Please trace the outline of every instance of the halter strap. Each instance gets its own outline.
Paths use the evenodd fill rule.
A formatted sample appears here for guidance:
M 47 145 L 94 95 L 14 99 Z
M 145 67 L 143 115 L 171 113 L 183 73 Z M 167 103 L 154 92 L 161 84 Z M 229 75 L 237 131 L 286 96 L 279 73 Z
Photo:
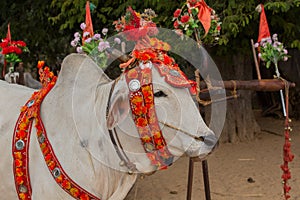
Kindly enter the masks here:
M 174 156 L 170 152 L 168 149 L 167 144 L 163 136 L 161 131 L 156 113 L 154 102 L 154 98 L 152 80 L 152 62 L 151 61 L 143 63 L 141 61 L 138 66 L 126 72 L 125 75 L 126 80 L 129 91 L 129 98 L 131 111 L 133 120 L 135 124 L 141 140 L 142 145 L 152 165 L 159 169 L 165 169 L 172 164 Z
M 136 167 L 133 162 L 130 161 L 126 153 L 123 148 L 118 136 L 117 132 L 115 128 L 111 129 L 108 129 L 109 135 L 112 143 L 118 156 L 120 159 L 121 160 L 120 165 L 121 166 L 125 165 L 128 169 L 128 174 L 132 174 L 133 172 L 137 170 Z M 106 119 L 108 119 L 111 98 L 116 84 L 118 82 L 119 78 L 114 81 L 110 90 L 106 110 Z

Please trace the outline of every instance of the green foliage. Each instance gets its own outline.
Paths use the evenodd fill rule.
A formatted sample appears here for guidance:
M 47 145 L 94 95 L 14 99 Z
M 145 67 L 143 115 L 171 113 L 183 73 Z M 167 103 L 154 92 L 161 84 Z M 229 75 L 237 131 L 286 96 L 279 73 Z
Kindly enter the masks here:
M 1 38 L 5 37 L 7 30 L 7 25 L 10 21 L 11 27 L 11 31 L 13 40 L 24 40 L 27 44 L 31 52 L 21 59 L 35 65 L 38 59 L 46 59 L 50 64 L 55 62 L 57 57 L 63 57 L 73 49 L 70 46 L 70 42 L 74 33 L 81 22 L 85 21 L 85 6 L 86 0 L 28 0 L 24 1 L 18 0 L 13 1 L 7 0 L 2 0 L 0 10 L 0 34 Z M 221 19 L 222 23 L 221 35 L 218 41 L 219 46 L 217 49 L 217 53 L 231 54 L 238 52 L 242 52 L 251 54 L 250 39 L 256 40 L 258 34 L 259 18 L 259 13 L 254 10 L 259 2 L 255 0 L 206 0 L 207 4 L 214 9 Z M 142 1 L 130 0 L 118 0 L 114 1 L 94 0 L 90 0 L 96 7 L 91 13 L 95 31 L 101 27 L 108 27 L 111 33 L 114 28 L 111 23 L 124 14 L 127 7 L 131 6 L 139 12 L 143 12 L 145 8 L 152 8 L 159 15 L 155 20 L 159 27 L 173 29 L 173 24 L 172 20 L 174 11 L 182 6 L 185 0 L 146 0 Z M 270 28 L 271 34 L 276 33 L 280 36 L 280 40 L 288 47 L 300 49 L 299 31 L 300 27 L 298 16 L 300 12 L 300 0 L 270 0 L 265 3 L 265 9 Z

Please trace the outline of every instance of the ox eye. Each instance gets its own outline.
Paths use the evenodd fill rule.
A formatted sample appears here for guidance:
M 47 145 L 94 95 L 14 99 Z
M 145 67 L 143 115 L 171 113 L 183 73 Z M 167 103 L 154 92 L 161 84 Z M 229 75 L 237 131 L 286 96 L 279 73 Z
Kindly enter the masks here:
M 165 97 L 168 95 L 166 94 L 162 91 L 157 91 L 159 92 L 155 92 L 154 95 L 156 97 Z

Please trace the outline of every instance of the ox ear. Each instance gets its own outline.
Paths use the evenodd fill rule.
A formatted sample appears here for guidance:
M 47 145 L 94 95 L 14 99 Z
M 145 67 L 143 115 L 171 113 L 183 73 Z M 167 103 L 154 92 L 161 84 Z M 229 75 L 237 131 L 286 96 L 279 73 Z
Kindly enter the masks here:
M 130 110 L 128 95 L 128 90 L 126 84 L 122 81 L 117 85 L 120 86 L 121 84 L 121 87 L 116 87 L 112 95 L 110 102 L 110 107 L 107 120 L 107 125 L 108 129 L 112 129 L 122 122 L 129 114 L 129 108 Z

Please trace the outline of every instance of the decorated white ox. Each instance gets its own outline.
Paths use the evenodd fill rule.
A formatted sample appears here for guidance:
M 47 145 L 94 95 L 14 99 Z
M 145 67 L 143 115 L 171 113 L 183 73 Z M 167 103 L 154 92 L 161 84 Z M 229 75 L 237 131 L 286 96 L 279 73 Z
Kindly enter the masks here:
M 65 58 L 56 84 L 43 101 L 40 115 L 56 158 L 60 162 L 61 168 L 56 168 L 49 172 L 49 162 L 46 166 L 40 147 L 45 137 L 36 137 L 36 131 L 33 126 L 28 148 L 29 159 L 28 164 L 29 172 L 28 177 L 31 187 L 31 199 L 37 200 L 44 199 L 50 200 L 67 199 L 74 199 L 66 190 L 76 196 L 76 189 L 81 188 L 94 196 L 93 198 L 81 196 L 76 199 L 124 199 L 136 180 L 138 173 L 148 173 L 157 170 L 158 165 L 153 165 L 149 158 L 153 149 L 141 142 L 140 137 L 130 111 L 128 86 L 125 79 L 126 73 L 122 74 L 120 78 L 115 81 L 110 80 L 87 55 L 73 54 Z M 166 143 L 170 156 L 164 161 L 167 166 L 184 153 L 190 156 L 205 156 L 211 151 L 215 144 L 217 139 L 210 129 L 205 125 L 187 88 L 176 88 L 167 83 L 165 77 L 161 76 L 156 67 L 151 67 L 152 79 L 156 112 L 158 121 Z M 13 143 L 13 136 L 15 124 L 18 119 L 20 109 L 31 96 L 34 90 L 23 86 L 11 84 L 1 81 L 0 86 L 0 171 L 0 192 L 3 199 L 26 199 L 21 194 L 27 192 L 27 188 L 22 185 L 24 181 L 17 178 L 23 174 L 14 174 L 17 163 L 13 159 L 13 149 L 19 149 L 23 147 L 20 141 Z M 68 183 L 57 179 L 63 170 L 78 187 L 73 190 Z M 129 89 L 135 89 L 140 86 L 133 82 Z M 15 176 L 19 183 L 15 183 Z M 145 149 L 150 150 L 145 154 Z

